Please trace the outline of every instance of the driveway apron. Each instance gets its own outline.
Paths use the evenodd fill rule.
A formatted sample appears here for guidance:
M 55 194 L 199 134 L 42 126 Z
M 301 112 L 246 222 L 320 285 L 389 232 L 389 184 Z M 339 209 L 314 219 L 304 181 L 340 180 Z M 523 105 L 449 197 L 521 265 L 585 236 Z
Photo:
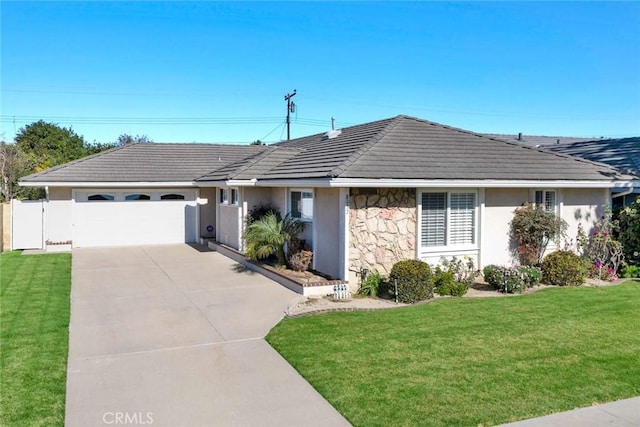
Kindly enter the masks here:
M 193 426 L 330 426 L 348 425 L 347 421 L 302 378 L 263 338 L 300 296 L 258 274 L 245 270 L 241 266 L 218 253 L 187 245 L 167 245 L 119 248 L 76 249 L 73 254 L 70 337 L 65 424 L 69 427 L 114 425 Z

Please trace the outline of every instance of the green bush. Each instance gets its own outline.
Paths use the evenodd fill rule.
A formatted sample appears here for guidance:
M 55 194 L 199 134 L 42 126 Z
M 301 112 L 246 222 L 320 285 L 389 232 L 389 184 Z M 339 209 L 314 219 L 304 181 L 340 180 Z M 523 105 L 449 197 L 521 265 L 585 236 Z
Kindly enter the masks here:
M 524 274 L 519 271 L 518 269 L 493 265 L 489 265 L 483 269 L 484 278 L 486 282 L 499 291 L 505 293 L 523 292 L 526 287 L 526 283 L 524 279 Z
M 478 275 L 478 271 L 476 269 L 472 258 L 466 255 L 462 258 L 458 258 L 455 256 L 450 260 L 443 257 L 441 260 L 443 267 L 449 272 L 453 274 L 455 282 L 463 285 L 468 289 L 474 284 L 476 276 Z
M 384 286 L 384 280 L 381 274 L 377 271 L 373 271 L 367 275 L 367 276 L 362 282 L 358 291 L 359 295 L 375 297 L 380 294 Z
M 631 205 L 624 208 L 620 211 L 619 218 L 619 240 L 623 246 L 625 255 L 628 261 L 635 263 L 640 263 L 640 195 Z
M 640 278 L 640 266 L 632 265 L 626 265 L 623 272 L 623 277 L 628 278 Z
M 543 276 L 542 272 L 539 268 L 535 267 L 526 266 L 522 266 L 517 268 L 526 287 L 531 287 L 538 286 Z
M 419 260 L 398 261 L 392 268 L 389 278 L 390 292 L 393 296 L 394 290 L 394 284 L 397 284 L 398 301 L 405 303 L 412 303 L 433 297 L 433 279 L 430 267 L 427 263 Z
M 468 287 L 463 283 L 457 282 L 454 271 L 450 270 L 444 270 L 438 266 L 435 270 L 433 280 L 435 289 L 433 290 L 438 294 L 444 296 L 462 296 L 467 293 Z
M 553 213 L 545 210 L 543 206 L 537 205 L 527 204 L 514 210 L 514 216 L 510 224 L 510 231 L 516 244 L 516 252 L 520 260 L 523 265 L 539 265 L 543 255 L 550 241 L 558 241 L 566 232 L 568 225 L 564 220 Z
M 558 286 L 579 286 L 583 284 L 587 276 L 587 269 L 584 260 L 573 252 L 564 250 L 559 250 L 547 255 L 542 262 L 542 270 L 545 283 Z
M 490 284 L 492 286 L 497 289 L 499 284 L 502 279 L 502 272 L 501 269 L 503 268 L 496 265 L 489 265 L 483 268 L 483 277 L 486 283 Z

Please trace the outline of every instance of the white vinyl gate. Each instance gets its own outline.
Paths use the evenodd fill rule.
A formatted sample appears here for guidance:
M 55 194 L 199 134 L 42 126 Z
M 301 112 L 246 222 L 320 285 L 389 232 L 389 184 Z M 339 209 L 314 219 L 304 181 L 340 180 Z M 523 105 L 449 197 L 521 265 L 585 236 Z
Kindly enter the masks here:
M 43 235 L 44 204 L 43 200 L 26 200 L 22 201 L 16 200 L 11 200 L 12 218 L 12 242 L 11 246 L 12 250 L 25 249 L 44 249 Z

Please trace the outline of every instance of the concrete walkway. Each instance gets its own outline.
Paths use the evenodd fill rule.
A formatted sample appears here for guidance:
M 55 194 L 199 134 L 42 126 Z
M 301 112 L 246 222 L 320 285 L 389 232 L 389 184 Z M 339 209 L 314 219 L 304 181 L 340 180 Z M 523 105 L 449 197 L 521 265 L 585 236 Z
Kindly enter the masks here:
M 606 426 L 613 427 L 635 427 L 640 426 L 640 397 L 627 399 L 564 412 L 502 425 L 512 427 L 602 427 Z
M 331 406 L 283 359 L 262 338 L 301 297 L 260 275 L 245 271 L 223 255 L 184 245 L 127 248 L 76 249 L 73 253 L 70 338 L 65 424 L 69 427 L 111 425 L 196 426 L 333 426 L 348 425 L 347 421 Z

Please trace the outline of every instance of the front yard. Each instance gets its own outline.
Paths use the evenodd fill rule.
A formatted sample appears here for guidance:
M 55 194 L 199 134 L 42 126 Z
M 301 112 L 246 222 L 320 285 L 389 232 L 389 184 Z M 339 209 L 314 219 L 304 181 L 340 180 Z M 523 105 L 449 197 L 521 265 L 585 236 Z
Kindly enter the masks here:
M 426 425 L 473 426 L 498 424 L 640 395 L 640 283 L 628 282 L 620 285 L 596 288 L 554 288 L 523 296 L 502 298 L 440 299 L 424 305 L 373 312 L 340 313 L 285 319 L 269 333 L 267 340 L 326 398 L 354 425 Z
M 69 297 L 71 278 L 71 254 L 55 254 L 24 256 L 19 252 L 0 253 L 0 341 L 1 345 L 0 366 L 0 390 L 2 397 L 0 404 L 0 426 L 46 426 L 63 425 L 64 419 L 69 317 L 70 302 Z

